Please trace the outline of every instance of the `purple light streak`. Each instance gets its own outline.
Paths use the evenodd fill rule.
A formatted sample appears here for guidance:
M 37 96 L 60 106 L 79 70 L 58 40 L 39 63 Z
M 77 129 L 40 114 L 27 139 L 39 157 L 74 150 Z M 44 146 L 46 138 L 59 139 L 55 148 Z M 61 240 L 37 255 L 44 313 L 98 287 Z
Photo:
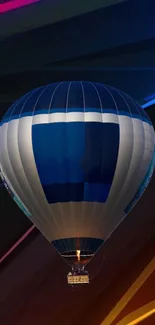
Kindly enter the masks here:
M 34 3 L 40 2 L 42 0 L 14 0 L 10 1 L 0 4 L 0 14 L 1 14 L 23 7 L 30 5 Z

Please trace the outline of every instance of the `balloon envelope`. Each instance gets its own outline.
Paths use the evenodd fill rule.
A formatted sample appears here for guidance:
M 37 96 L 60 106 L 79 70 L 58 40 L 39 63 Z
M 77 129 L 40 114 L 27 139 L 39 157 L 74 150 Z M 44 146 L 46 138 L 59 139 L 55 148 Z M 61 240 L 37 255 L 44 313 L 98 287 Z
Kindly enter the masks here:
M 135 204 L 144 191 L 148 184 L 154 168 L 154 148 L 155 144 L 154 131 L 150 120 L 142 108 L 130 97 L 118 90 L 98 83 L 84 82 L 60 82 L 38 88 L 30 92 L 14 103 L 5 115 L 0 126 L 0 159 L 1 177 L 10 194 L 19 206 L 64 258 L 72 265 L 78 262 L 78 252 L 80 251 L 81 263 L 87 263 Z

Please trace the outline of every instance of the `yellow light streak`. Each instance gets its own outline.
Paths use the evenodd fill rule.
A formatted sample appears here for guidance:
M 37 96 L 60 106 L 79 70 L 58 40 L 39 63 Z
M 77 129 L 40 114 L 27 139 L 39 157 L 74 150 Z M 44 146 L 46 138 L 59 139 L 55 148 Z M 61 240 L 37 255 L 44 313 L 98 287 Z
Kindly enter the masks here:
M 117 317 L 125 307 L 138 291 L 150 276 L 155 270 L 155 256 L 151 261 L 146 267 L 136 280 L 130 287 L 117 303 L 108 315 L 103 321 L 101 324 L 102 325 L 111 325 Z M 124 324 L 122 325 L 128 325 L 128 323 Z M 132 325 L 132 323 L 130 324 L 129 322 L 129 325 Z
M 144 320 L 151 316 L 151 315 L 155 314 L 155 299 L 147 304 L 139 308 L 131 313 L 127 315 L 121 320 L 116 324 L 118 325 L 136 325 L 140 323 Z
M 134 325 L 138 324 L 142 321 L 149 317 L 150 316 L 155 313 L 155 309 L 152 309 L 152 310 L 148 312 L 134 320 L 128 323 L 127 325 Z

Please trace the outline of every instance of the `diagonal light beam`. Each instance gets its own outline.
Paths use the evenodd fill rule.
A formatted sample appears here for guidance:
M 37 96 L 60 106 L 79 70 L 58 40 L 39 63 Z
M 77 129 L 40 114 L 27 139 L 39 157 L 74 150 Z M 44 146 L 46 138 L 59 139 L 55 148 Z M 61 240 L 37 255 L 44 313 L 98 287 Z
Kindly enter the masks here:
M 141 287 L 155 270 L 155 256 L 135 281 L 126 292 L 122 298 L 121 298 L 108 315 L 101 324 L 102 325 L 111 325 L 116 318 L 129 302 Z M 127 323 L 126 325 L 128 325 Z
M 155 300 L 152 301 L 132 312 L 126 316 L 120 321 L 115 325 L 136 325 L 140 323 L 144 320 L 146 319 L 155 313 Z
M 11 247 L 0 259 L 0 264 L 16 249 L 30 234 L 34 229 L 36 227 L 34 226 L 35 225 L 31 226 L 25 234 Z
M 4 3 L 0 4 L 0 14 L 2 14 L 13 10 L 18 9 L 22 7 L 29 6 L 27 5 L 32 5 L 32 4 L 40 1 L 42 0 L 10 0 L 12 1 L 8 1 Z

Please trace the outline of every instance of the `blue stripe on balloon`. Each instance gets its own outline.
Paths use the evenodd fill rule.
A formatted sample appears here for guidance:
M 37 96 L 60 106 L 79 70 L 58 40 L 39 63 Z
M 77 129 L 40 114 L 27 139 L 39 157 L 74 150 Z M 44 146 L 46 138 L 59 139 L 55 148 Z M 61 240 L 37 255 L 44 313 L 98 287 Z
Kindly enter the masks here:
M 32 139 L 33 149 L 36 165 L 42 186 L 48 202 L 50 203 L 74 201 L 83 201 L 106 202 L 114 176 L 117 160 L 119 144 L 119 125 L 114 123 L 79 122 L 69 123 L 62 123 L 40 124 L 32 126 Z

